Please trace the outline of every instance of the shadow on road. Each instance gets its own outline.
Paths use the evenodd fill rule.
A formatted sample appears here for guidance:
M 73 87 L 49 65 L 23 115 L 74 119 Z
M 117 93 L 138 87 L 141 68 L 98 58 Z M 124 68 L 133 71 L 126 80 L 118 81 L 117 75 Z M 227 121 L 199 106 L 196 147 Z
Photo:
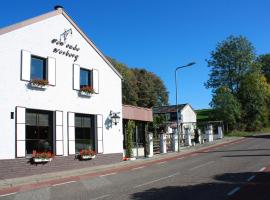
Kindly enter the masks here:
M 270 173 L 264 172 L 259 173 L 249 172 L 244 173 L 227 173 L 218 175 L 213 178 L 212 182 L 196 184 L 187 184 L 183 186 L 170 186 L 158 188 L 153 188 L 132 194 L 130 198 L 136 200 L 168 200 L 172 199 L 187 200 L 216 200 L 229 199 L 236 200 L 240 199 L 247 200 L 269 200 L 270 194 L 270 182 L 269 184 L 270 177 Z M 242 187 L 237 193 L 231 196 L 228 196 L 228 193 L 238 186 Z M 256 174 L 256 178 L 250 182 L 247 182 L 247 179 Z M 179 181 L 181 184 L 181 177 L 179 177 Z
M 245 149 L 241 150 L 237 149 L 234 150 L 234 149 L 230 150 L 216 150 L 207 152 L 201 151 L 197 152 L 200 153 L 204 153 L 204 154 L 208 153 L 212 153 L 227 152 L 240 152 L 244 151 L 242 152 L 249 151 L 269 151 L 270 149 Z
M 260 135 L 246 136 L 246 138 L 259 138 L 270 139 L 270 135 L 268 134 L 258 134 Z
M 222 157 L 232 157 L 230 158 L 237 157 L 265 157 L 270 156 L 270 154 L 252 154 L 248 155 L 247 154 L 243 155 L 227 155 Z

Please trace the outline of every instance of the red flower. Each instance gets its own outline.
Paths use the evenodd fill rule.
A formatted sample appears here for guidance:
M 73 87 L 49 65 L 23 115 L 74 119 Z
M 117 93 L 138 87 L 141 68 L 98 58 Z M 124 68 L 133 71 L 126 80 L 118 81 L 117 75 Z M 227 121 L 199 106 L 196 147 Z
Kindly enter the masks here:
M 82 87 L 80 90 L 81 92 L 90 93 L 91 93 L 91 94 L 95 92 L 93 88 L 94 87 L 88 86 L 84 86 L 86 87 Z
M 80 149 L 80 154 L 81 156 L 85 155 L 89 155 L 93 156 L 96 155 L 96 152 L 92 150 L 88 149 L 82 149 L 81 151 Z
M 43 159 L 53 158 L 54 156 L 55 155 L 51 152 L 50 151 L 46 152 L 37 152 L 34 150 L 32 154 L 32 158 L 45 158 Z

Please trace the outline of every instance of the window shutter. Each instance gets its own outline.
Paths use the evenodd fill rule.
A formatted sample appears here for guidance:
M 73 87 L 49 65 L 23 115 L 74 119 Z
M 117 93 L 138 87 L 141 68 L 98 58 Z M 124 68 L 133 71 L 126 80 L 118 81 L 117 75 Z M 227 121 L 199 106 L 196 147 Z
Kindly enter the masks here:
M 68 113 L 68 139 L 69 143 L 68 141 L 69 147 L 69 155 L 74 155 L 75 153 L 75 113 L 69 112 Z
M 22 49 L 21 57 L 22 55 L 21 60 L 21 79 L 26 81 L 30 81 L 31 67 L 31 53 L 27 51 L 23 50 Z
M 55 111 L 55 116 L 56 126 L 55 130 L 56 136 L 56 155 L 63 155 L 63 147 L 64 149 L 63 142 L 63 111 Z
M 96 94 L 97 93 L 98 95 L 99 91 L 99 71 L 97 69 L 93 69 L 93 88 Z
M 16 107 L 16 157 L 25 157 L 26 148 L 25 147 L 25 127 L 25 108 L 21 107 Z
M 80 66 L 76 64 L 74 64 L 73 67 L 73 89 L 76 90 L 80 90 Z
M 101 115 L 97 115 L 96 118 L 97 118 L 96 123 L 97 121 L 97 139 L 98 143 L 97 150 L 98 148 L 98 153 L 103 153 L 104 150 L 103 145 L 103 116 Z
M 48 81 L 50 85 L 56 85 L 56 59 L 54 58 L 48 57 L 47 61 L 48 73 Z

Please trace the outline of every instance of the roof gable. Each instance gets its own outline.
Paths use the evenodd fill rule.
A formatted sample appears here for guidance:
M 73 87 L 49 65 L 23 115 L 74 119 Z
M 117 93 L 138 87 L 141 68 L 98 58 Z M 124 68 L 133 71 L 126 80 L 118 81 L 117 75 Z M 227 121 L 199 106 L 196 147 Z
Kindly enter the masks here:
M 172 105 L 168 106 L 163 106 L 157 107 L 153 107 L 153 113 L 156 114 L 167 113 L 176 112 L 177 106 L 175 105 Z M 187 103 L 185 104 L 178 104 L 178 110 L 181 111 L 187 106 L 188 106 L 195 112 L 193 108 Z
M 122 76 L 111 63 L 106 57 L 96 46 L 88 37 L 76 24 L 68 15 L 62 8 L 58 8 L 58 9 L 44 14 L 27 20 L 20 22 L 10 26 L 5 27 L 0 29 L 0 36 L 2 35 L 10 32 L 24 27 L 30 25 L 44 20 L 62 14 L 73 26 L 81 35 L 87 42 L 99 55 L 109 66 L 122 80 Z

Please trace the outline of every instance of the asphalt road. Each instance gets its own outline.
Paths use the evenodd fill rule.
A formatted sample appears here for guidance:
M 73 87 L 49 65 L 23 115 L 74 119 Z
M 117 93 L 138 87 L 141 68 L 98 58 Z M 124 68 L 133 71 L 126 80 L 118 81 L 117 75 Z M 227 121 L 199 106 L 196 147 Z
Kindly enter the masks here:
M 260 190 L 260 194 L 256 194 L 256 200 L 263 199 L 270 199 L 269 181 L 269 173 L 263 172 L 264 177 L 256 178 L 263 175 L 261 171 L 266 167 L 270 165 L 270 135 L 248 138 L 238 143 L 216 148 L 209 151 L 204 151 L 182 158 L 158 163 L 151 166 L 146 166 L 142 165 L 123 172 L 115 172 L 85 179 L 57 184 L 49 187 L 23 192 L 19 192 L 5 196 L 0 197 L 1 200 L 18 200 L 35 200 L 39 199 L 46 200 L 70 200 L 83 199 L 92 200 L 113 199 L 117 200 L 128 199 L 152 199 L 156 200 L 173 199 L 189 200 L 200 199 L 206 200 L 241 199 L 249 199 L 249 194 L 252 189 L 251 184 L 256 185 L 259 181 L 263 181 L 259 184 L 265 188 Z M 268 175 L 266 179 L 264 175 Z

